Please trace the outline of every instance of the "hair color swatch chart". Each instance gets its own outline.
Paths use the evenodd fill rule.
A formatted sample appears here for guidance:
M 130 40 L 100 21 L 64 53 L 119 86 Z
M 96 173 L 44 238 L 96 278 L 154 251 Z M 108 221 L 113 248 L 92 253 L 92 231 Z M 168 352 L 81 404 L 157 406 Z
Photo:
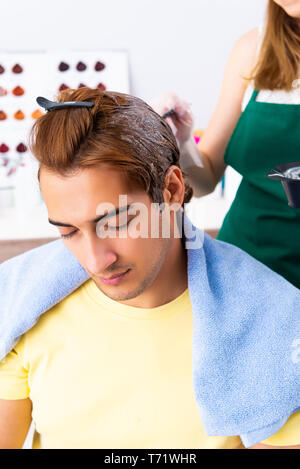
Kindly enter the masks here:
M 3 189 L 12 187 L 16 184 L 15 177 L 24 166 L 32 164 L 32 158 L 28 150 L 28 136 L 34 121 L 42 115 L 44 111 L 38 106 L 36 99 L 39 95 L 55 101 L 59 91 L 69 88 L 76 89 L 86 86 L 99 89 L 129 93 L 128 66 L 128 58 L 126 52 L 111 51 L 84 51 L 80 52 L 72 51 L 46 52 L 12 52 L 0 53 L 0 189 L 0 204 L 5 205 Z

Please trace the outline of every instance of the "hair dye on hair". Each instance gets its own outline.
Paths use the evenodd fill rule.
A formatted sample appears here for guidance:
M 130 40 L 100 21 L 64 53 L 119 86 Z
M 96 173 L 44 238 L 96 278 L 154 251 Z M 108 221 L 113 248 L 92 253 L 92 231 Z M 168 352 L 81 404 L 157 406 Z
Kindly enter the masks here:
M 73 174 L 82 169 L 103 164 L 109 165 L 124 173 L 130 185 L 134 184 L 146 191 L 154 202 L 162 203 L 166 172 L 172 164 L 179 167 L 180 153 L 174 136 L 168 124 L 148 105 L 141 99 L 122 93 L 104 91 L 85 87 L 75 90 L 70 89 L 59 92 L 57 102 L 76 101 L 87 101 L 95 103 L 92 108 L 74 108 L 55 110 L 42 116 L 34 123 L 30 137 L 30 149 L 40 163 L 40 169 L 44 168 L 66 177 Z M 189 202 L 192 196 L 192 190 L 185 179 L 185 192 L 184 203 Z

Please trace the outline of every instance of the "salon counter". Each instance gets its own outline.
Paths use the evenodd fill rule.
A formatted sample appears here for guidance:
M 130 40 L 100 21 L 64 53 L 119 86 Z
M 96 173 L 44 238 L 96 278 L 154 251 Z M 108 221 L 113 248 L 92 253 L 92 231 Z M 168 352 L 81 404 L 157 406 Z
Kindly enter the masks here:
M 36 247 L 40 246 L 54 240 L 56 238 L 40 238 L 36 239 L 14 240 L 0 240 L 0 263 L 1 263 L 10 258 L 16 256 Z

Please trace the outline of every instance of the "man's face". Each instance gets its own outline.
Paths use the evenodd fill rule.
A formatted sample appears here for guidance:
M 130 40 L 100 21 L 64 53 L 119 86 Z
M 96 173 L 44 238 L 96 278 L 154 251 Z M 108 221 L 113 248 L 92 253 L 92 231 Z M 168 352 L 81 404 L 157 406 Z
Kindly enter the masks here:
M 139 296 L 149 287 L 159 281 L 163 266 L 172 248 L 174 241 L 171 237 L 151 237 L 151 200 L 145 191 L 140 189 L 128 188 L 128 184 L 120 172 L 108 166 L 101 166 L 83 169 L 74 175 L 63 177 L 43 169 L 40 173 L 40 185 L 42 194 L 48 210 L 49 221 L 72 226 L 57 226 L 66 246 L 73 254 L 95 282 L 99 289 L 112 299 L 119 301 L 125 301 Z M 147 225 L 148 237 L 144 238 L 140 237 L 134 238 L 128 234 L 130 230 L 130 225 L 135 225 L 138 217 L 126 210 L 120 214 L 96 222 L 92 221 L 109 212 L 103 204 L 112 204 L 116 209 L 120 208 L 119 195 L 127 195 L 127 204 L 121 204 L 123 207 L 141 202 L 147 209 L 149 215 Z M 108 237 L 99 236 L 99 228 L 105 233 L 116 233 L 116 236 Z

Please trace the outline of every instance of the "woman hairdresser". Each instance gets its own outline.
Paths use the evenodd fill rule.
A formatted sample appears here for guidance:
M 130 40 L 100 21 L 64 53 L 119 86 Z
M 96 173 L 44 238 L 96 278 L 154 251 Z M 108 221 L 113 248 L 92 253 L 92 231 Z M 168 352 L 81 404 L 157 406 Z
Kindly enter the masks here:
M 280 274 L 300 289 L 300 211 L 288 206 L 285 193 L 281 183 L 265 177 L 273 167 L 281 164 L 300 160 L 300 0 L 292 0 L 287 3 L 280 0 L 269 0 L 266 23 L 263 28 L 251 31 L 242 37 L 234 46 L 226 68 L 221 94 L 215 111 L 198 147 L 202 156 L 203 168 L 195 163 L 195 150 L 191 137 L 192 119 L 187 105 L 174 95 L 168 95 L 160 103 L 158 111 L 163 113 L 173 108 L 177 112 L 168 118 L 180 146 L 185 170 L 197 197 L 211 193 L 222 178 L 226 165 L 230 165 L 243 176 L 237 195 L 224 221 L 218 236 L 220 240 L 236 245 Z

